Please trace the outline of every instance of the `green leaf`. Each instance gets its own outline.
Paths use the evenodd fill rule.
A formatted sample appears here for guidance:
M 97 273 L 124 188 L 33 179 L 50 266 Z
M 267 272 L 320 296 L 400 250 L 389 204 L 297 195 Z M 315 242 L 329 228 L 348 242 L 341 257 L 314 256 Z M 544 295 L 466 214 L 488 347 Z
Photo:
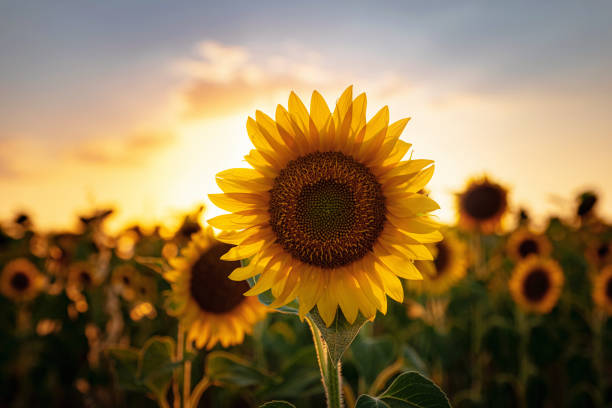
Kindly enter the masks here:
M 268 382 L 272 381 L 272 378 L 267 374 L 253 366 L 248 361 L 244 360 L 239 357 L 229 353 L 221 351 L 215 351 L 208 354 L 206 361 L 206 372 L 210 379 L 224 384 L 245 387 L 255 385 L 263 385 Z
M 367 386 L 369 387 L 383 369 L 392 363 L 395 358 L 394 345 L 390 338 L 367 338 L 363 336 L 359 336 L 354 342 L 351 347 L 354 362 L 359 373 L 365 380 Z
M 388 403 L 391 407 L 408 407 L 431 408 L 450 408 L 450 404 L 444 392 L 435 384 L 430 380 L 415 372 L 404 373 L 397 377 L 389 387 L 380 397 L 384 401 Z
M 356 408 L 371 408 L 375 407 L 402 408 L 451 408 L 450 402 L 440 388 L 428 379 L 415 372 L 410 372 L 402 374 L 395 379 L 388 389 L 376 398 L 365 395 L 360 396 L 356 404 Z
M 336 365 L 346 350 L 351 344 L 366 321 L 366 319 L 359 313 L 354 323 L 350 324 L 345 318 L 342 312 L 338 311 L 335 318 L 329 328 L 325 323 L 319 314 L 317 309 L 313 308 L 308 314 L 319 330 L 328 348 L 328 352 L 332 362 Z
M 137 373 L 139 356 L 138 350 L 129 348 L 107 348 L 107 354 L 114 363 L 114 367 L 120 388 L 133 391 L 147 391 L 147 389 L 139 382 Z
M 258 408 L 295 408 L 295 405 L 285 401 L 271 401 L 266 403 L 265 403 Z
M 360 396 L 356 402 L 355 408 L 389 408 L 389 405 L 383 401 L 377 398 L 365 394 Z
M 156 336 L 148 340 L 144 345 L 140 353 L 139 368 L 139 377 L 144 385 L 145 384 L 159 399 L 164 397 L 171 382 L 174 369 L 182 364 L 182 362 L 173 362 L 173 357 L 175 348 L 175 344 L 173 339 L 169 337 L 160 337 Z

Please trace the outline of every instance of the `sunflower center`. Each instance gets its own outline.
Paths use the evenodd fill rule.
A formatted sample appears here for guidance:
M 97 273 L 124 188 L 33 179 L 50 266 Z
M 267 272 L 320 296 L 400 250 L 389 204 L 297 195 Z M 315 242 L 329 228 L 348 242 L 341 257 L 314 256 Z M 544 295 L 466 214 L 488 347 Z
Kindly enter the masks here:
M 190 287 L 191 295 L 202 310 L 216 314 L 222 314 L 232 310 L 246 299 L 242 294 L 249 289 L 249 285 L 244 281 L 236 282 L 229 279 L 228 276 L 235 268 L 240 267 L 240 262 L 235 261 L 233 262 L 223 261 L 219 259 L 222 255 L 228 251 L 232 246 L 228 244 L 215 244 L 198 258 L 192 267 L 191 274 Z
M 448 246 L 442 241 L 436 244 L 437 249 L 438 251 L 437 256 L 434 261 L 436 269 L 436 277 L 444 275 L 446 271 L 447 266 L 449 265 L 450 257 L 450 252 Z
M 492 185 L 483 184 L 472 188 L 465 193 L 462 198 L 462 206 L 470 216 L 478 220 L 486 220 L 493 217 L 501 211 L 504 204 L 504 198 L 500 189 Z
M 17 272 L 11 277 L 10 282 L 11 287 L 17 291 L 22 291 L 26 290 L 29 286 L 30 284 L 30 280 L 26 273 L 21 272 Z
M 122 280 L 125 285 L 130 285 L 131 281 L 130 277 L 126 276 L 124 276 L 123 275 Z
M 381 186 L 369 169 L 351 157 L 338 152 L 314 152 L 301 157 L 288 163 L 275 180 L 270 195 L 270 223 L 280 245 L 295 258 L 305 263 L 322 268 L 335 268 L 347 265 L 362 258 L 370 251 L 383 229 L 385 220 L 385 202 Z
M 91 276 L 88 272 L 84 271 L 82 271 L 79 276 L 79 279 L 82 285 L 87 285 L 91 284 L 92 280 Z
M 597 254 L 600 259 L 604 259 L 606 258 L 610 251 L 609 246 L 608 244 L 602 244 L 597 250 Z
M 538 244 L 535 240 L 531 239 L 524 239 L 519 246 L 518 251 L 521 257 L 521 258 L 525 258 L 530 255 L 539 253 L 539 248 Z
M 533 302 L 537 302 L 542 300 L 545 296 L 549 289 L 551 285 L 549 277 L 546 271 L 542 269 L 538 268 L 531 271 L 526 278 L 523 284 L 524 293 L 527 299 Z

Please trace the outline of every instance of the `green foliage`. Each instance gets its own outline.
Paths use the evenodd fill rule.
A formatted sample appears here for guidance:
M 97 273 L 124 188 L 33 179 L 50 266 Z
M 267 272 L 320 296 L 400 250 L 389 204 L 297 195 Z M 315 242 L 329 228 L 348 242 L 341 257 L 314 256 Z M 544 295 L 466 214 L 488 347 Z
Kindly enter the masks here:
M 295 405 L 285 401 L 271 401 L 259 406 L 261 407 L 258 408 L 295 408 Z
M 365 395 L 361 395 L 357 401 L 356 408 L 450 408 L 450 403 L 445 395 L 438 386 L 431 381 L 416 372 L 410 372 L 399 375 L 393 382 L 383 393 L 376 397 Z

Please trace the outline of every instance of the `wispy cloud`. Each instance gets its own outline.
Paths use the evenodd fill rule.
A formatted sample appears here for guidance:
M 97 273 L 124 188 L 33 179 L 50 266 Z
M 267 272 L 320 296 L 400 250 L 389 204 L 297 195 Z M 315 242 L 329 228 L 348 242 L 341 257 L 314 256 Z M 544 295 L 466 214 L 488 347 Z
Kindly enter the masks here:
M 196 46 L 196 55 L 192 58 L 177 62 L 178 69 L 189 77 L 181 91 L 181 97 L 185 105 L 185 115 L 190 118 L 203 118 L 220 116 L 242 111 L 252 106 L 257 102 L 281 92 L 285 93 L 289 89 L 297 90 L 330 85 L 339 79 L 337 73 L 323 66 L 320 56 L 315 52 L 302 50 L 298 45 L 292 44 L 285 48 L 286 53 L 258 56 L 246 47 L 225 45 L 214 41 L 205 41 Z M 293 54 L 300 53 L 300 58 L 295 58 Z

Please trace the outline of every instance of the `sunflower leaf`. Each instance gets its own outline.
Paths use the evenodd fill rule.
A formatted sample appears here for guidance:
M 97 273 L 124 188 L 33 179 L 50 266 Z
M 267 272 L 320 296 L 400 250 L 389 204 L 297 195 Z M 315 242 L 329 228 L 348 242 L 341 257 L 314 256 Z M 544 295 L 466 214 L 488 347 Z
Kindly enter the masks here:
M 163 398 L 165 395 L 172 379 L 173 371 L 176 367 L 181 365 L 183 362 L 173 362 L 172 359 L 174 355 L 175 345 L 173 338 L 156 336 L 151 338 L 144 344 L 139 356 L 138 373 L 142 383 L 146 385 L 158 398 Z
M 388 388 L 380 395 L 376 397 L 365 395 L 361 395 L 357 401 L 355 408 L 451 408 L 450 403 L 445 395 L 438 386 L 428 379 L 415 372 L 407 372 L 398 376 Z
M 335 319 L 328 328 L 315 307 L 308 314 L 313 322 L 319 330 L 327 346 L 328 354 L 335 366 L 336 365 L 355 338 L 363 325 L 367 320 L 360 313 L 352 324 L 348 322 L 342 313 L 337 313 Z
M 270 402 L 263 403 L 265 404 L 259 406 L 259 408 L 295 408 L 295 405 L 292 404 L 286 401 L 270 401 Z
M 222 384 L 240 387 L 245 387 L 276 382 L 276 379 L 251 364 L 250 362 L 230 353 L 222 351 L 213 351 L 206 356 L 205 371 L 211 380 Z

